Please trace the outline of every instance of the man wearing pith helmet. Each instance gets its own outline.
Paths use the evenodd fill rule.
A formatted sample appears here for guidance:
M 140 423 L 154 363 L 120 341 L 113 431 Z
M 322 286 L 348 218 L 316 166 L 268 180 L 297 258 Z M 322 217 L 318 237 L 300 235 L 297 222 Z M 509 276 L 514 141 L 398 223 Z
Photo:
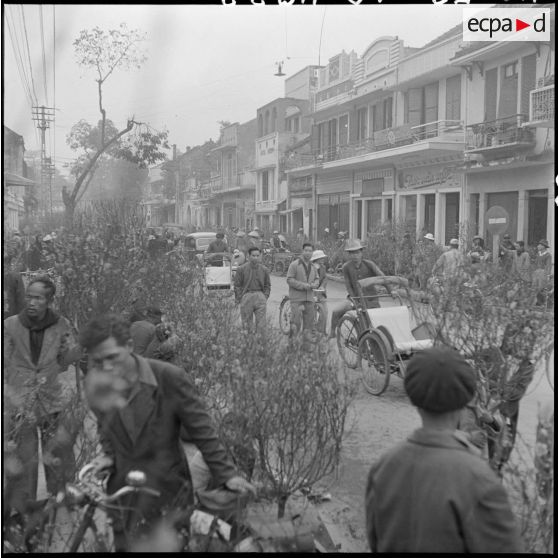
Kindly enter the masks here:
M 407 438 L 382 456 L 371 468 L 368 479 L 365 504 L 367 536 L 372 552 L 471 553 L 512 553 L 521 551 L 519 532 L 504 489 L 495 474 L 462 432 L 456 430 L 461 411 L 473 397 L 476 389 L 476 375 L 468 363 L 452 349 L 435 347 L 415 354 L 409 362 L 404 382 L 406 392 L 421 417 L 422 425 Z

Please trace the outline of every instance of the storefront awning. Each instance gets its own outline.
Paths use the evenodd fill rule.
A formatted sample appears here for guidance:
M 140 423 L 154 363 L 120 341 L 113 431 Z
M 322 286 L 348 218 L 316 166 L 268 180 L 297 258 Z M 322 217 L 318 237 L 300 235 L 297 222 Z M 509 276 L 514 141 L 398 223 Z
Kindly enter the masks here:
M 284 215 L 298 211 L 302 211 L 304 209 L 301 207 L 295 207 L 297 208 L 286 209 L 288 210 L 279 211 L 280 216 L 281 215 Z
M 6 186 L 30 186 L 36 183 L 32 180 L 28 179 L 17 174 L 9 172 L 4 172 L 4 181 Z

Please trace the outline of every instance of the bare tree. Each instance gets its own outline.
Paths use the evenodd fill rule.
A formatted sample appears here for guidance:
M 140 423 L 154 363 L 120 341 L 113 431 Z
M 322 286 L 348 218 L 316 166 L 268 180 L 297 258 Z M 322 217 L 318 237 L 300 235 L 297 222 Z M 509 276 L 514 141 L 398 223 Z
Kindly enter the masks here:
M 125 24 L 121 23 L 119 28 L 106 31 L 96 27 L 91 30 L 82 30 L 74 45 L 77 62 L 81 67 L 94 70 L 96 77 L 99 110 L 101 117 L 97 127 L 93 127 L 82 120 L 73 127 L 68 137 L 68 143 L 73 149 L 82 151 L 72 170 L 76 180 L 70 192 L 65 187 L 62 192 L 67 220 L 71 222 L 76 206 L 92 179 L 100 158 L 104 155 L 109 155 L 133 162 L 142 167 L 164 160 L 166 156 L 161 149 L 168 149 L 167 137 L 169 133 L 152 131 L 147 125 L 135 121 L 133 116 L 127 119 L 127 125 L 119 131 L 108 118 L 103 99 L 103 87 L 112 74 L 117 70 L 139 69 L 146 60 L 146 56 L 141 47 L 146 36 L 134 29 L 128 30 Z M 128 136 L 135 128 L 137 133 L 132 139 Z

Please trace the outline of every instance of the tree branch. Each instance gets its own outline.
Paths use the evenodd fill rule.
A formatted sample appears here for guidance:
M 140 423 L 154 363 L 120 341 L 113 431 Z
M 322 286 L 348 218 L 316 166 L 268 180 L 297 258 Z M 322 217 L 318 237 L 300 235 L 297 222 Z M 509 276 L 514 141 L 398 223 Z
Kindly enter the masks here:
M 112 145 L 119 139 L 126 134 L 131 131 L 136 123 L 131 118 L 128 123 L 125 129 L 121 131 L 99 149 L 92 158 L 87 166 L 77 179 L 72 192 L 67 198 L 74 204 L 80 189 L 81 189 L 86 178 L 93 168 L 100 156 Z

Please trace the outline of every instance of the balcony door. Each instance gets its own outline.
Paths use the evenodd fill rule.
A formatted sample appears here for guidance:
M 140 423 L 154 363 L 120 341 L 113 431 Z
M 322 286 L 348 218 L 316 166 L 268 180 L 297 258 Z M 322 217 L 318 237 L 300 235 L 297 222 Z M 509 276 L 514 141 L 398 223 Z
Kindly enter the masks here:
M 411 88 L 407 93 L 407 101 L 406 122 L 412 126 L 419 126 L 426 123 L 435 122 L 438 120 L 438 81 L 419 88 Z M 433 125 L 423 129 L 418 129 L 417 133 L 420 140 L 426 137 L 432 137 L 437 135 L 437 126 Z

